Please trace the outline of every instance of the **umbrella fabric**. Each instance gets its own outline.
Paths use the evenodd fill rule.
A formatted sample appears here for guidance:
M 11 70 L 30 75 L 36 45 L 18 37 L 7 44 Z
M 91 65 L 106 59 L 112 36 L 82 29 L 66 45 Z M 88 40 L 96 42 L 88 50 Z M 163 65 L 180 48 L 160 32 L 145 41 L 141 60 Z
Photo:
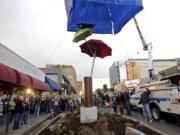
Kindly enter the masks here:
M 125 24 L 139 12 L 143 9 L 142 2 L 142 0 L 65 0 L 66 9 L 67 13 L 68 21 L 68 31 L 78 31 L 79 29 L 79 24 L 90 24 L 94 25 L 93 30 L 94 33 L 107 34 L 117 33 L 121 31 Z
M 100 40 L 96 40 L 92 39 L 88 41 L 87 41 L 81 45 L 80 44 L 81 51 L 82 53 L 86 53 L 87 54 L 91 57 L 98 57 L 103 58 L 107 56 L 111 56 L 112 50 L 109 46 L 102 41 Z
M 93 57 L 93 61 L 90 75 L 92 76 L 94 67 L 95 59 L 97 57 L 103 58 L 107 56 L 111 56 L 112 50 L 109 46 L 100 40 L 96 40 L 92 39 L 88 41 L 87 41 L 81 45 L 80 44 L 81 51 L 82 53 L 86 53 L 87 54 L 91 57 Z
M 92 29 L 88 28 L 82 28 L 77 32 L 76 32 L 74 37 L 73 42 L 77 42 L 76 43 L 87 38 L 88 36 L 92 35 L 93 32 Z

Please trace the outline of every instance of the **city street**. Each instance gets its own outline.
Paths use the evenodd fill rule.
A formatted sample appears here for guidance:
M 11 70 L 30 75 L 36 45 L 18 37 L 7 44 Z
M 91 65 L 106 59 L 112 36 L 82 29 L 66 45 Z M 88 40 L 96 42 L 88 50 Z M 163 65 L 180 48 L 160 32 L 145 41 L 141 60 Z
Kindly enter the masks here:
M 143 117 L 142 114 L 137 113 L 139 112 L 133 111 L 132 116 L 129 117 L 132 118 L 133 118 L 141 122 L 144 122 L 146 124 L 156 129 L 161 131 L 162 132 L 167 135 L 180 135 L 180 127 L 179 127 L 174 123 L 173 122 L 169 123 L 168 123 L 164 120 L 158 121 L 160 122 L 154 121 L 152 122 L 154 123 L 145 122 L 143 121 Z
M 139 112 L 133 111 L 131 116 L 123 115 L 126 117 L 138 120 L 139 121 L 146 124 L 147 125 L 154 128 L 154 129 L 158 130 L 164 134 L 165 135 L 180 135 L 180 127 L 179 127 L 174 123 L 173 122 L 169 123 L 168 123 L 164 120 L 159 121 L 157 122 L 158 121 L 153 121 L 153 123 L 145 122 L 143 120 L 143 115 L 138 113 Z M 102 108 L 98 110 L 105 113 L 110 113 L 114 111 L 110 108 Z

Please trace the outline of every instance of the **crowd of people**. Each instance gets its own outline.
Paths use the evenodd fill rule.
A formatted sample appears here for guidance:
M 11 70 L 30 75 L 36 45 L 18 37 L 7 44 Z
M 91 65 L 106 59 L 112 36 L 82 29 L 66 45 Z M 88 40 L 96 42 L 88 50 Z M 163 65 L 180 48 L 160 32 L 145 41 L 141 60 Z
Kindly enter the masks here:
M 113 108 L 114 112 L 119 113 L 122 115 L 125 113 L 125 109 L 126 111 L 126 115 L 130 115 L 132 114 L 131 112 L 130 97 L 130 93 L 127 88 L 122 91 L 120 91 L 116 93 L 109 95 L 111 94 L 105 94 L 100 96 L 100 103 L 102 100 L 102 104 L 105 106 L 111 106 Z M 140 99 L 139 100 L 138 105 L 142 104 L 142 110 L 144 118 L 144 121 L 152 122 L 152 116 L 150 108 L 150 93 L 151 93 L 149 89 L 145 88 L 144 87 L 141 91 Z
M 39 117 L 40 114 L 51 114 L 51 117 L 54 117 L 63 112 L 70 112 L 74 111 L 77 107 L 79 107 L 82 102 L 82 98 L 81 97 L 72 95 L 73 96 L 63 95 L 47 95 L 45 96 L 41 95 L 31 96 L 9 95 L 2 95 L 4 96 L 0 96 L 0 127 L 3 125 L 11 125 L 14 130 L 18 129 L 21 125 L 28 124 L 29 122 L 29 118 L 34 117 Z M 116 113 L 120 113 L 122 115 L 126 112 L 127 115 L 131 115 L 130 98 L 130 94 L 128 90 L 124 90 L 113 95 L 105 94 L 99 97 L 94 96 L 93 98 L 95 99 L 93 104 L 97 106 L 100 101 L 104 106 L 108 106 L 107 105 L 112 107 Z M 152 122 L 152 117 L 149 105 L 150 98 L 149 100 L 150 91 L 148 89 L 144 89 L 142 92 L 140 99 L 139 104 L 142 104 L 142 108 L 145 120 L 146 121 Z
M 130 94 L 128 90 L 123 90 L 125 91 L 120 91 L 116 93 L 104 93 L 98 96 L 96 99 L 99 104 L 98 105 L 102 106 L 100 105 L 111 107 L 113 108 L 114 112 L 119 113 L 122 115 L 124 114 L 124 110 L 126 110 L 126 114 L 129 115 L 131 115 L 130 99 Z
M 81 99 L 75 96 L 55 95 L 48 95 L 44 96 L 40 95 L 32 96 L 8 95 L 2 95 L 4 96 L 0 96 L 0 126 L 12 124 L 14 130 L 18 129 L 21 125 L 28 124 L 29 120 L 29 115 L 31 115 L 31 117 L 38 117 L 40 114 L 49 113 L 54 117 L 61 113 L 62 112 L 67 112 L 72 111 L 81 104 Z M 4 121 L 5 119 L 5 123 Z

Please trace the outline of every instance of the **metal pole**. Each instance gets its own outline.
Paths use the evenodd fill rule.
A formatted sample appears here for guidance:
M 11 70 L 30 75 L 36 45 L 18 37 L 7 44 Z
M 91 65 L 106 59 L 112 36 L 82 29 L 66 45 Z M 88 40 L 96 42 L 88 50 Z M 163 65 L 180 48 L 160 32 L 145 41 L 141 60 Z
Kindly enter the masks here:
M 86 76 L 85 78 L 84 76 L 84 81 L 85 95 L 85 107 L 91 107 L 92 105 L 92 100 L 93 102 L 92 95 L 92 77 L 90 76 Z
M 153 69 L 153 65 L 152 54 L 152 43 L 149 43 L 148 46 L 148 60 L 149 70 Z
M 149 78 L 152 79 L 153 79 L 154 69 L 153 64 L 152 51 L 152 43 L 149 43 L 148 46 L 148 64 L 149 68 L 148 66 L 149 70 Z
M 91 71 L 90 76 L 94 75 L 93 74 L 94 65 L 96 56 L 94 54 L 93 61 Z

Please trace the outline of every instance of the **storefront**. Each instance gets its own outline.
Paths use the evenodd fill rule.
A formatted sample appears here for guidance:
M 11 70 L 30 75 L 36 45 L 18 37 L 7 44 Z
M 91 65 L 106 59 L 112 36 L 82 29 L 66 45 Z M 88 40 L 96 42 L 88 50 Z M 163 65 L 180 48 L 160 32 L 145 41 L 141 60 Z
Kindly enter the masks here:
M 1 95 L 8 94 L 6 95 L 18 94 L 22 95 L 31 94 L 37 94 L 43 91 L 47 91 L 51 89 L 50 88 L 48 84 L 37 79 L 29 75 L 23 73 L 8 66 L 0 63 L 0 93 Z

